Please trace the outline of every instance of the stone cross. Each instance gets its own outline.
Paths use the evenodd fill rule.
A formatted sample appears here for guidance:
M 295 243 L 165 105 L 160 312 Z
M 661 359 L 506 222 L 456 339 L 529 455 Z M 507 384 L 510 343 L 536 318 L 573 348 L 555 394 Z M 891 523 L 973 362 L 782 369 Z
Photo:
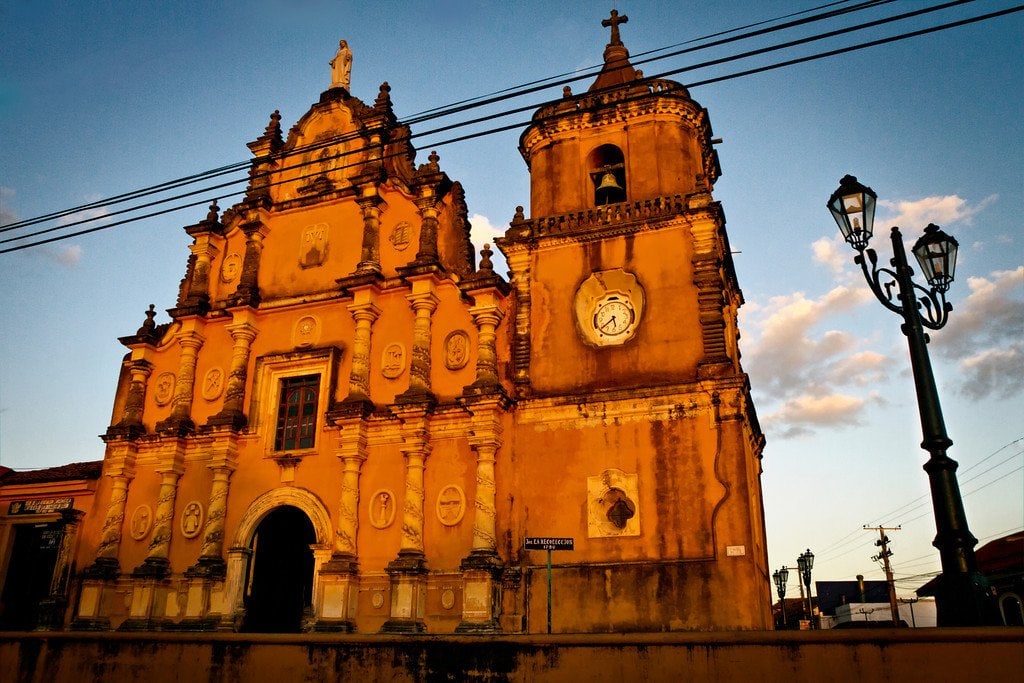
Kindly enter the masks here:
M 610 45 L 622 45 L 619 32 L 619 24 L 628 23 L 628 16 L 624 15 L 620 17 L 616 9 L 612 9 L 609 18 L 602 20 L 601 24 L 605 27 L 611 27 L 611 36 Z

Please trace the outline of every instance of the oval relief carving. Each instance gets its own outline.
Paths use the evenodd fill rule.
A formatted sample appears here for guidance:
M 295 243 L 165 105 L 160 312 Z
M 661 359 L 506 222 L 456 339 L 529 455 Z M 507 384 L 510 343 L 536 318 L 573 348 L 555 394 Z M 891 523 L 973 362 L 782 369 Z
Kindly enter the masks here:
M 457 485 L 449 485 L 441 490 L 436 502 L 436 513 L 441 523 L 447 526 L 453 526 L 457 524 L 462 520 L 465 510 L 465 495 L 461 487 Z
M 143 540 L 149 533 L 152 527 L 152 523 L 153 517 L 151 508 L 147 505 L 143 504 L 136 507 L 131 517 L 129 531 L 131 538 L 137 541 Z
M 205 400 L 210 401 L 216 400 L 223 393 L 224 381 L 224 374 L 222 368 L 216 367 L 208 370 L 204 377 L 202 387 L 202 395 Z
M 221 278 L 224 283 L 230 283 L 237 279 L 241 269 L 242 259 L 238 253 L 231 253 L 224 258 L 221 269 Z
M 410 224 L 406 221 L 402 221 L 393 228 L 388 238 L 389 241 L 397 251 L 403 251 L 410 245 L 412 229 Z
M 444 609 L 449 610 L 454 607 L 456 598 L 455 593 L 451 588 L 445 588 L 441 595 L 441 604 Z
M 194 538 L 199 534 L 202 526 L 203 516 L 203 507 L 199 501 L 191 501 L 185 507 L 182 513 L 180 521 L 180 526 L 183 536 L 187 538 Z
M 391 525 L 394 520 L 396 512 L 396 505 L 394 493 L 389 490 L 381 489 L 374 493 L 369 502 L 368 514 L 371 525 L 378 529 L 382 529 Z
M 448 334 L 445 341 L 445 365 L 450 370 L 457 370 L 461 369 L 467 365 L 469 358 L 470 339 L 467 333 L 459 329 Z
M 382 353 L 381 368 L 381 372 L 384 377 L 390 379 L 394 379 L 400 376 L 404 372 L 406 365 L 406 353 L 404 345 L 400 343 L 394 342 L 386 346 Z
M 156 377 L 154 391 L 154 397 L 155 401 L 158 406 L 164 406 L 168 404 L 172 398 L 176 379 L 174 374 L 170 372 L 164 372 Z

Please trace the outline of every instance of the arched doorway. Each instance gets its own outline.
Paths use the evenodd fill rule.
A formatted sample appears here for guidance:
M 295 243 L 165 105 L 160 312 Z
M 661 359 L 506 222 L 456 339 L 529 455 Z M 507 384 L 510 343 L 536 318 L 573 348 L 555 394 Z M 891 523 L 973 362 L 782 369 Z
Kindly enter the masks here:
M 312 522 L 304 512 L 296 507 L 285 505 L 270 511 L 258 524 L 250 545 L 252 551 L 248 585 L 245 592 L 245 618 L 243 630 L 250 632 L 268 632 L 287 633 L 301 631 L 303 615 L 311 607 L 314 572 L 314 558 L 310 546 L 316 542 L 316 536 Z

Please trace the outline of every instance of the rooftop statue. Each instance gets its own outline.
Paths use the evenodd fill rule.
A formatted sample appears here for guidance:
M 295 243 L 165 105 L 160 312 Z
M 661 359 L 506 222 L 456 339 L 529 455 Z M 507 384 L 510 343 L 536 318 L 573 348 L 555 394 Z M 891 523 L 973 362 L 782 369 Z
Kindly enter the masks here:
M 352 60 L 352 53 L 345 40 L 340 40 L 337 54 L 329 63 L 331 67 L 331 87 L 342 87 L 349 90 L 350 84 L 350 80 Z

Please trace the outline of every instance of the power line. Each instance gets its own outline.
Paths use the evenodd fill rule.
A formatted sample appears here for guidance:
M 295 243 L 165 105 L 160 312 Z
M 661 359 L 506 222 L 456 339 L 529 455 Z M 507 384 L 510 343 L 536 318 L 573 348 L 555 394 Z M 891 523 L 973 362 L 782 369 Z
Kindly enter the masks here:
M 922 35 L 993 18 L 1021 10 L 1024 6 L 1017 7 L 863 43 L 692 83 L 684 87 L 692 88 L 776 69 Z M 961 0 L 932 8 L 814 36 L 695 65 L 667 71 L 647 79 L 653 80 L 695 69 L 742 59 L 872 26 L 971 1 Z M 171 208 L 51 238 L 0 250 L 0 254 L 7 253 L 78 236 L 115 226 L 164 214 L 205 203 L 202 201 Z M 538 108 L 533 104 L 411 135 L 408 138 L 428 136 L 465 126 L 489 121 L 523 111 Z M 155 201 L 136 207 L 115 212 L 118 214 L 129 212 L 224 188 L 245 181 L 245 178 Z M 431 147 L 438 147 L 528 125 L 531 122 L 519 122 L 432 143 Z M 88 218 L 72 223 L 0 241 L 0 243 L 27 239 L 75 225 L 94 222 L 112 214 L 104 216 Z M 221 200 L 240 195 L 242 190 L 215 197 Z M 4 228 L 24 227 L 25 221 Z M 320 144 L 326 146 L 338 143 L 335 139 Z M 332 159 L 345 156 L 355 151 L 336 155 Z M 299 166 L 316 162 L 310 161 Z M 295 182 L 297 178 L 285 182 Z
M 582 70 L 536 80 L 497 91 L 490 94 L 432 108 L 405 118 L 402 123 L 409 126 L 439 118 L 443 118 L 475 108 L 516 98 L 542 90 L 592 77 L 602 65 L 598 64 Z M 0 228 L 0 232 L 30 225 L 47 220 L 68 216 L 86 210 L 107 206 L 205 179 L 244 170 L 250 166 L 250 160 L 244 160 L 138 190 L 9 224 Z M 819 21 L 886 3 L 891 0 L 868 0 L 852 7 L 828 12 L 774 27 L 735 36 L 696 47 L 642 60 L 636 64 L 646 63 L 749 38 L 811 22 Z M 639 54 L 644 55 L 665 51 L 682 45 L 736 32 L 748 28 L 840 4 L 845 4 L 845 0 L 796 13 L 716 33 L 679 44 L 647 51 Z M 290 154 L 300 154 L 358 137 L 350 134 L 289 151 Z M 528 105 L 527 109 L 532 109 L 538 105 Z

